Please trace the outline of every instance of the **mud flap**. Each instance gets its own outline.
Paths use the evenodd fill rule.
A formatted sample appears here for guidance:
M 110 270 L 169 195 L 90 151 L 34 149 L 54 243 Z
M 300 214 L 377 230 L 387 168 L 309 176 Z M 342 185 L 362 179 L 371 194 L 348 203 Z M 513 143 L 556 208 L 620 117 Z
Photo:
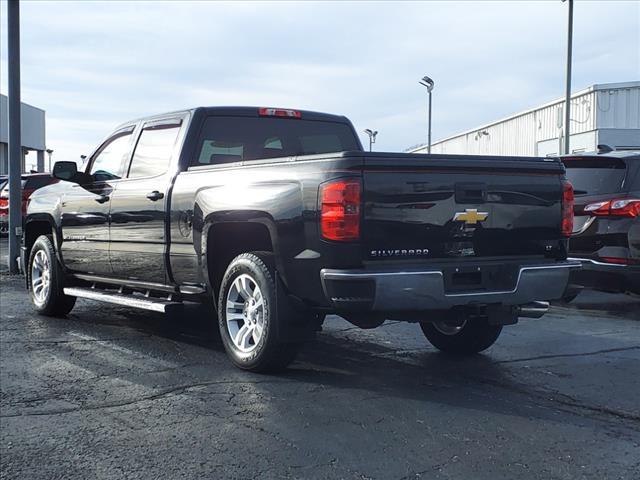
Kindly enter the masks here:
M 303 342 L 311 340 L 315 337 L 315 329 L 313 324 L 310 320 L 310 313 L 295 308 L 289 298 L 279 275 L 276 270 L 276 279 L 275 283 L 276 289 L 276 313 L 275 317 L 277 337 L 279 342 L 286 343 L 294 343 Z

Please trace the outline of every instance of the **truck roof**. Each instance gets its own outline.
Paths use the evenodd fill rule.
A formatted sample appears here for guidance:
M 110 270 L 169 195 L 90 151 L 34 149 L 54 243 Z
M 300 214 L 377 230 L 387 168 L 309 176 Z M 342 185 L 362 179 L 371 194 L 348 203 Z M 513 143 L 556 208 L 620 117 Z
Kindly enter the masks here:
M 200 106 L 194 108 L 161 113 L 130 120 L 119 125 L 116 129 L 118 129 L 140 121 L 151 120 L 168 116 L 182 114 L 189 112 L 200 115 L 209 116 L 234 116 L 259 117 L 259 109 L 264 107 L 250 106 Z M 342 123 L 349 123 L 348 117 L 315 111 L 285 108 L 288 110 L 294 110 L 301 113 L 301 119 L 317 121 L 324 121 Z M 285 109 L 280 107 L 266 107 L 270 108 Z

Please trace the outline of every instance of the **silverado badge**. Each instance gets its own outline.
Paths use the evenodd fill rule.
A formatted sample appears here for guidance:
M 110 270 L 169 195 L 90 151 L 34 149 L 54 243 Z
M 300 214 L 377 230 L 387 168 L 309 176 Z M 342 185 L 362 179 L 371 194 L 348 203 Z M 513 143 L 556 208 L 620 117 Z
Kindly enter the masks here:
M 476 209 L 465 209 L 465 212 L 459 212 L 455 213 L 453 220 L 456 221 L 462 221 L 468 224 L 474 225 L 480 222 L 485 220 L 488 216 L 488 212 L 480 212 Z

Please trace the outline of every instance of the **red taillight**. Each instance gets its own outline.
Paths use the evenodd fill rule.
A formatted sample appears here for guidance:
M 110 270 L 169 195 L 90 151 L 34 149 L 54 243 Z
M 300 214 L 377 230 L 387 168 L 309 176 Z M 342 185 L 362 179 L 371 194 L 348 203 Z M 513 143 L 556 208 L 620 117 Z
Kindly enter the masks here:
M 593 216 L 611 216 L 634 217 L 640 216 L 640 199 L 615 199 L 613 200 L 597 202 L 589 204 L 584 207 L 584 211 Z
M 261 107 L 257 110 L 260 116 L 270 116 L 279 117 L 294 118 L 301 119 L 301 112 L 295 110 L 287 109 L 273 108 L 265 107 Z
M 570 182 L 565 180 L 563 183 L 562 214 L 562 234 L 568 237 L 572 234 L 573 226 L 574 193 L 572 185 Z
M 320 224 L 322 237 L 329 240 L 342 241 L 353 241 L 359 239 L 360 231 L 360 213 L 361 183 L 359 179 L 341 179 L 321 185 L 320 190 Z
M 618 257 L 601 257 L 598 259 L 604 262 L 623 265 L 636 264 L 640 263 L 638 260 L 630 258 Z

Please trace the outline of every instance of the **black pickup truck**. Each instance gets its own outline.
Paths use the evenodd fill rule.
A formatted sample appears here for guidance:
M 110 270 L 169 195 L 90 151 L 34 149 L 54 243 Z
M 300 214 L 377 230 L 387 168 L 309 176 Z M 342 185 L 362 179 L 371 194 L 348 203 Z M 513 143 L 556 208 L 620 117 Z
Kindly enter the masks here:
M 276 108 L 204 107 L 131 121 L 120 126 L 97 147 L 81 172 L 74 162 L 56 162 L 53 175 L 62 180 L 31 195 L 24 230 L 22 260 L 33 306 L 44 315 L 65 315 L 80 297 L 166 312 L 183 307 L 186 301 L 213 304 L 223 343 L 232 361 L 241 368 L 258 371 L 281 368 L 293 360 L 299 346 L 319 329 L 326 314 L 335 313 L 361 328 L 374 328 L 388 318 L 419 322 L 428 341 L 443 351 L 464 354 L 482 351 L 494 343 L 505 325 L 516 323 L 519 317 L 539 317 L 548 309 L 548 300 L 562 297 L 571 269 L 580 265 L 567 260 L 567 238 L 572 233 L 573 190 L 558 159 L 379 153 L 364 152 L 350 121 L 342 116 Z

